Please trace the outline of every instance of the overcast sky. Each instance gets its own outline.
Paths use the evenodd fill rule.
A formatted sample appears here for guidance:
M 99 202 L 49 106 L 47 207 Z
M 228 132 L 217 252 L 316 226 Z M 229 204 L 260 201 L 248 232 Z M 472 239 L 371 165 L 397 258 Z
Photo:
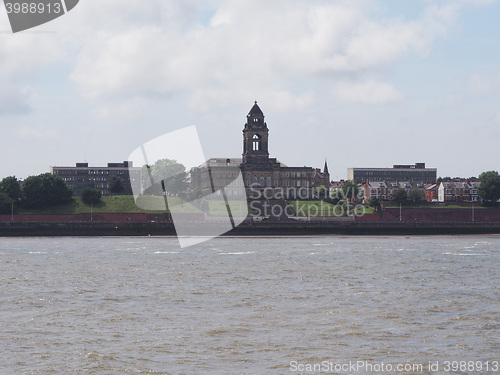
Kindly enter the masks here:
M 486 170 L 500 170 L 500 2 L 493 0 L 382 0 L 378 1 L 218 0 L 83 0 L 66 15 L 29 31 L 12 34 L 2 2 L 0 6 L 0 102 L 1 154 L 0 178 L 11 175 L 21 178 L 49 171 L 50 166 L 69 166 L 85 161 L 95 166 L 126 160 L 132 150 L 151 139 L 180 128 L 196 124 L 206 157 L 242 157 L 242 127 L 255 99 L 265 114 L 270 133 L 269 148 L 271 156 L 290 166 L 322 167 L 327 158 L 332 179 L 345 179 L 347 167 L 388 167 L 419 162 L 438 169 L 438 176 L 476 176 Z

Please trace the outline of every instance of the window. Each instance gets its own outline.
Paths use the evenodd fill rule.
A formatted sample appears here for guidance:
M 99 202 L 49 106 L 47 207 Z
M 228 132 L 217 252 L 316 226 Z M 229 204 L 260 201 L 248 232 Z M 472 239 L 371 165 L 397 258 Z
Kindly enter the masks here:
M 253 147 L 253 151 L 260 151 L 261 149 L 261 136 L 256 134 L 257 135 L 254 135 L 252 139 L 253 141 L 252 143 Z
M 265 182 L 265 180 L 263 176 L 261 176 L 260 179 L 260 185 L 263 186 L 264 186 Z
M 269 175 L 267 178 L 267 182 L 266 186 L 272 186 L 272 183 L 271 178 Z

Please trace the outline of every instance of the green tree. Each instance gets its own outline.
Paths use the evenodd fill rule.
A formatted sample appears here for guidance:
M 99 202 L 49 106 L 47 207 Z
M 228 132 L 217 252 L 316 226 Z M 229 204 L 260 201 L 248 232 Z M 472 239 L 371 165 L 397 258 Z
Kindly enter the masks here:
M 396 203 L 401 204 L 405 203 L 407 200 L 408 199 L 408 195 L 405 189 L 396 189 L 393 193 L 393 199 Z
M 19 182 L 15 176 L 8 176 L 10 177 L 6 177 L 0 181 L 0 192 L 2 192 L 8 195 L 12 200 L 17 201 L 21 199 L 22 198 L 22 194 L 21 189 Z
M 482 180 L 478 189 L 478 195 L 484 200 L 493 202 L 497 202 L 500 198 L 500 176 L 497 171 L 488 171 L 480 174 L 478 179 Z
M 317 188 L 316 187 L 316 192 L 317 196 L 321 199 L 324 199 L 328 197 L 328 189 L 323 185 L 322 185 Z
M 195 189 L 191 191 L 190 195 L 190 199 L 193 200 L 202 198 L 203 196 L 202 190 L 199 188 L 195 188 Z
M 379 212 L 381 209 L 381 204 L 378 198 L 374 196 L 375 197 L 371 197 L 369 201 L 369 206 L 374 208 L 375 211 Z
M 108 186 L 109 187 L 109 191 L 113 194 L 118 194 L 122 192 L 123 192 L 124 188 L 122 179 L 116 176 L 112 176 L 110 179 Z
M 88 205 L 93 204 L 99 203 L 101 199 L 102 195 L 101 191 L 99 190 L 87 187 L 82 190 L 81 198 L 84 203 Z
M 11 211 L 11 205 L 13 201 L 9 196 L 9 195 L 4 192 L 0 191 L 0 214 L 4 214 L 12 212 Z
M 188 174 L 185 167 L 181 164 L 174 160 L 166 159 L 160 159 L 150 166 L 143 166 L 143 177 L 145 186 L 151 186 L 144 193 L 149 194 L 158 195 L 162 193 L 172 195 L 176 195 L 185 190 L 189 183 Z M 151 185 L 152 181 L 155 184 Z
M 408 194 L 408 199 L 413 202 L 416 203 L 424 200 L 425 198 L 425 193 L 423 190 L 417 189 L 413 189 L 415 190 L 411 190 Z
M 359 188 L 358 184 L 354 181 L 350 180 L 348 180 L 343 184 L 342 189 L 343 197 L 347 199 L 355 199 L 357 196 L 359 192 Z
M 35 208 L 41 208 L 56 205 L 71 200 L 72 196 L 72 191 L 60 177 L 49 173 L 28 177 L 23 183 L 22 188 L 23 198 L 22 202 L 26 207 Z

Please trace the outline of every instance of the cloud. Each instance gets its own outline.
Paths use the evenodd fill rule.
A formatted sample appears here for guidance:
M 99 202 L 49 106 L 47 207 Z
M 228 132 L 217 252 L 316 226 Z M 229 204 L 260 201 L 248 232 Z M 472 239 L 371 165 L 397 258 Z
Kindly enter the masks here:
M 24 114 L 28 113 L 32 111 L 31 102 L 31 98 L 33 93 L 33 89 L 29 87 L 15 87 L 9 85 L 9 86 L 0 87 L 0 115 L 11 115 Z
M 370 80 L 360 83 L 342 83 L 337 86 L 334 91 L 335 97 L 341 101 L 359 103 L 366 103 L 370 104 L 377 103 L 384 103 L 401 100 L 403 99 L 403 95 L 389 83 L 378 82 Z
M 10 30 L 0 33 L 0 115 L 23 114 L 31 112 L 31 101 L 35 91 L 34 84 L 37 79 L 37 72 L 44 67 L 62 60 L 67 56 L 64 47 L 63 36 L 56 33 L 26 32 L 12 35 L 8 19 L 2 2 L 0 6 L 0 30 Z
M 18 137 L 27 139 L 32 138 L 39 140 L 45 140 L 55 138 L 57 134 L 56 132 L 45 125 L 42 124 L 38 126 L 23 126 L 16 132 Z
M 474 74 L 470 74 L 468 81 L 468 91 L 475 94 L 480 94 L 489 92 L 494 84 L 491 79 L 491 77 L 489 78 L 484 77 L 476 73 L 472 73 Z
M 421 17 L 410 22 L 399 19 L 373 19 L 370 9 L 358 2 L 341 1 L 334 4 L 322 1 L 305 2 L 292 0 L 262 1 L 221 1 L 208 10 L 195 0 L 184 6 L 182 1 L 163 2 L 156 0 L 140 4 L 129 1 L 110 0 L 104 3 L 86 2 L 78 22 L 88 23 L 81 35 L 87 42 L 82 44 L 71 78 L 84 97 L 95 100 L 120 99 L 132 97 L 169 97 L 184 92 L 192 93 L 191 103 L 223 102 L 221 97 L 240 95 L 248 97 L 249 92 L 271 92 L 283 102 L 292 103 L 295 99 L 307 104 L 308 100 L 296 98 L 313 96 L 317 88 L 310 87 L 299 93 L 293 85 L 302 79 L 316 79 L 316 85 L 321 86 L 327 80 L 347 75 L 362 75 L 388 67 L 407 54 L 425 55 L 436 38 L 444 37 L 457 16 L 457 7 L 449 4 L 443 6 L 429 5 Z M 396 95 L 395 89 L 378 85 L 385 99 L 393 101 Z

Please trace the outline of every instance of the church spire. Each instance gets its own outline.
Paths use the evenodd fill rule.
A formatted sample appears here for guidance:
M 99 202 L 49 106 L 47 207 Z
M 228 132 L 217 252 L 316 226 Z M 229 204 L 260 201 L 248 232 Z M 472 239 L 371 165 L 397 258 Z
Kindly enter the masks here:
M 329 174 L 327 162 L 326 158 L 325 160 L 323 172 L 325 174 Z

